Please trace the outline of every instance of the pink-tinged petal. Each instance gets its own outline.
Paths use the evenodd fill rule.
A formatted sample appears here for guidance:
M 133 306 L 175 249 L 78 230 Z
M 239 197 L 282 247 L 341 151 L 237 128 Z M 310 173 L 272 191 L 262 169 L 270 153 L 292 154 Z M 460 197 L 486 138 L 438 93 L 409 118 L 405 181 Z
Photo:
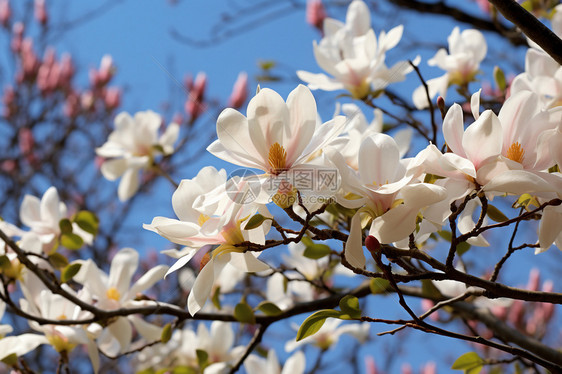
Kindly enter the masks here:
M 235 336 L 230 323 L 219 321 L 215 321 L 211 324 L 210 333 L 212 340 L 212 353 L 218 357 L 226 357 L 233 345 L 235 340 Z
M 137 332 L 149 343 L 155 341 L 160 340 L 162 332 L 162 328 L 153 324 L 147 322 L 143 319 L 135 315 L 131 315 L 127 317 L 134 326 Z
M 542 51 L 530 48 L 527 51 L 525 59 L 525 71 L 533 77 L 544 76 L 553 76 L 556 72 L 560 65 L 553 59 L 548 55 Z
M 131 324 L 127 318 L 123 317 L 118 317 L 114 322 L 107 326 L 108 330 L 114 338 L 118 341 L 120 348 L 119 352 L 121 353 L 125 352 L 128 348 L 131 342 L 133 334 L 132 328 Z
M 41 200 L 40 211 L 42 220 L 55 225 L 58 225 L 59 220 L 62 218 L 60 213 L 61 209 L 61 203 L 59 198 L 58 193 L 55 187 L 50 187 L 44 194 Z M 66 210 L 66 207 L 63 209 Z
M 117 253 L 112 260 L 110 270 L 108 283 L 109 287 L 114 287 L 118 290 L 120 295 L 124 295 L 129 289 L 132 277 L 138 266 L 139 256 L 135 250 L 131 248 L 124 248 Z
M 445 141 L 450 150 L 459 156 L 466 157 L 465 151 L 463 147 L 464 126 L 463 113 L 461 106 L 455 103 L 449 108 L 443 121 L 443 133 Z
M 227 108 L 221 112 L 217 120 L 216 128 L 218 140 L 210 145 L 207 150 L 215 156 L 230 162 L 234 162 L 241 166 L 246 166 L 252 168 L 263 168 L 267 159 L 267 153 L 265 158 L 258 151 L 249 139 L 249 127 L 247 119 L 239 112 L 231 108 Z
M 543 252 L 550 248 L 550 247 L 555 241 L 558 236 L 562 231 L 562 214 L 559 207 L 547 206 L 544 210 L 540 223 L 539 228 L 539 241 L 540 247 L 535 253 Z
M 285 363 L 282 370 L 281 374 L 303 374 L 306 366 L 305 357 L 304 353 L 302 351 L 298 351 L 290 357 Z
M 141 293 L 153 286 L 157 282 L 163 279 L 165 274 L 167 273 L 169 267 L 165 265 L 158 265 L 148 271 L 139 278 L 130 289 L 128 293 L 129 293 L 131 299 L 135 298 L 138 293 Z
M 103 176 L 108 180 L 113 181 L 117 179 L 123 175 L 127 171 L 128 167 L 128 160 L 123 158 L 117 159 L 107 160 L 102 163 L 100 170 Z
M 258 260 L 253 252 L 237 253 L 239 252 L 231 252 L 220 255 L 219 261 L 228 263 L 238 269 L 245 272 L 258 272 L 268 270 L 270 269 L 270 266 L 263 262 Z
M 126 201 L 134 195 L 135 195 L 138 190 L 140 182 L 139 181 L 139 169 L 128 169 L 123 175 L 118 187 L 118 196 L 121 202 Z
M 468 159 L 473 162 L 476 169 L 480 168 L 481 163 L 488 158 L 501 154 L 502 146 L 502 127 L 500 122 L 496 115 L 490 110 L 486 110 L 476 121 L 467 128 L 462 139 L 462 145 L 466 153 Z
M 377 238 L 381 244 L 386 244 L 402 240 L 414 231 L 416 227 L 415 223 L 417 215 L 419 209 L 414 209 L 405 205 L 401 205 L 387 211 L 385 214 L 374 219 L 370 229 L 369 234 Z
M 248 105 L 247 112 L 249 134 L 251 141 L 264 162 L 268 162 L 270 148 L 275 142 L 284 147 L 288 146 L 284 142 L 286 127 L 290 120 L 290 115 L 288 107 L 282 97 L 276 92 L 268 88 L 264 88 L 259 91 L 254 98 L 251 99 Z M 247 134 L 245 143 L 248 143 Z
M 364 34 L 371 28 L 371 24 L 370 13 L 368 6 L 362 1 L 355 0 L 349 5 L 346 16 L 346 27 L 348 27 L 354 36 L 360 36 Z
M 164 276 L 165 279 L 169 274 L 170 274 L 181 268 L 189 262 L 197 252 L 197 249 L 191 249 L 189 253 L 186 255 L 179 258 L 168 270 Z
M 498 115 L 500 121 L 503 129 L 503 153 L 506 154 L 510 146 L 516 141 L 522 142 L 519 135 L 520 132 L 525 131 L 529 121 L 539 110 L 538 99 L 537 95 L 530 91 L 522 91 L 510 96 L 503 105 Z
M 550 180 L 545 180 L 545 178 L 549 178 L 547 173 L 535 173 L 524 170 L 508 170 L 494 177 L 490 182 L 483 186 L 483 190 L 492 192 L 493 191 L 497 192 L 510 193 L 518 195 L 526 193 L 557 192 L 557 186 L 553 184 Z
M 12 354 L 16 354 L 18 357 L 26 354 L 32 351 L 40 345 L 45 344 L 50 344 L 45 336 L 36 334 L 23 334 L 18 336 L 10 336 L 0 339 L 0 360 L 3 359 Z
M 192 242 L 191 241 L 199 232 L 199 226 L 193 223 L 181 221 L 164 217 L 155 217 L 150 225 L 143 224 L 143 228 L 157 233 L 162 236 L 175 243 L 189 246 Z
M 303 151 L 310 142 L 315 131 L 317 114 L 316 103 L 314 97 L 308 88 L 302 85 L 298 85 L 289 95 L 287 99 L 287 104 L 290 114 L 290 121 L 286 123 L 285 134 L 287 140 L 285 140 L 287 156 L 287 164 L 292 165 L 295 160 L 301 155 Z
M 41 220 L 40 204 L 41 205 L 40 199 L 35 196 L 29 195 L 25 195 L 20 208 L 20 219 L 25 226 L 31 227 Z
M 215 261 L 215 259 L 211 259 L 201 270 L 197 276 L 192 289 L 188 297 L 188 311 L 193 316 L 203 307 L 211 293 L 215 278 L 219 274 L 226 264 L 226 262 L 219 261 Z
M 363 243 L 360 213 L 356 213 L 353 217 L 351 223 L 351 227 L 349 236 L 345 246 L 345 257 L 348 262 L 353 266 L 357 268 L 363 269 L 366 263 L 366 259 L 363 250 Z
M 344 85 L 340 82 L 335 79 L 331 78 L 326 75 L 322 73 L 312 73 L 300 70 L 302 71 L 297 71 L 297 75 L 302 81 L 306 82 L 311 90 L 315 90 L 320 89 L 326 91 L 331 91 L 344 89 Z
M 465 158 L 464 158 L 453 153 L 445 153 L 439 161 L 441 166 L 445 172 L 442 176 L 450 176 L 446 174 L 448 173 L 458 171 L 471 177 L 476 178 L 477 174 L 473 163 Z
M 358 162 L 361 179 L 365 184 L 372 184 L 381 185 L 395 182 L 399 167 L 399 152 L 396 143 L 392 137 L 384 134 L 376 133 L 364 139 L 359 150 Z
M 552 137 L 550 141 L 549 147 L 552 157 L 555 161 L 557 165 L 562 168 L 562 133 L 559 128 L 556 132 Z
M 479 119 L 480 113 L 480 97 L 482 89 L 480 89 L 472 95 L 470 104 L 471 106 L 471 111 L 475 120 Z

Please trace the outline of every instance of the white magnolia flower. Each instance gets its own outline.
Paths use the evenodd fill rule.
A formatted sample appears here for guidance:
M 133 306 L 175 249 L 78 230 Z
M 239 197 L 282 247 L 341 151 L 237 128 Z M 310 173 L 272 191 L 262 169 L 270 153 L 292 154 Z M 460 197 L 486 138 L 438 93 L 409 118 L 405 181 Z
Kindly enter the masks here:
M 273 374 L 303 374 L 305 370 L 306 360 L 304 353 L 300 351 L 295 352 L 292 356 L 288 358 L 281 369 L 275 350 L 272 349 L 268 351 L 267 358 L 262 358 L 255 355 L 251 355 L 244 361 L 244 367 L 248 374 L 260 374 L 264 373 Z
M 316 60 L 319 66 L 334 78 L 321 73 L 315 74 L 304 71 L 297 71 L 299 78 L 308 83 L 311 89 L 333 90 L 346 89 L 356 98 L 364 98 L 372 89 L 377 90 L 384 89 L 388 84 L 403 80 L 406 74 L 412 70 L 411 66 L 406 62 L 402 61 L 389 68 L 385 65 L 385 55 L 387 51 L 395 47 L 402 37 L 403 26 L 397 26 L 387 33 L 383 31 L 379 36 L 378 41 L 370 25 L 370 12 L 366 4 L 359 0 L 354 0 L 349 6 L 345 24 L 334 19 L 327 18 L 324 22 L 324 37 L 318 45 L 315 41 L 313 47 Z
M 474 80 L 475 75 L 479 72 L 479 67 L 487 52 L 487 46 L 486 41 L 483 35 L 480 31 L 473 29 L 464 30 L 462 34 L 457 26 L 448 37 L 449 52 L 444 49 L 440 49 L 432 59 L 428 60 L 428 65 L 438 67 L 447 72 L 442 76 L 427 81 L 430 100 L 438 94 L 445 99 L 447 90 L 450 85 L 465 85 Z M 418 109 L 423 109 L 429 105 L 425 89 L 422 84 L 413 92 L 413 101 Z
M 271 226 L 269 220 L 251 231 L 243 229 L 249 219 L 258 212 L 264 216 L 271 216 L 265 207 L 252 204 L 238 204 L 236 195 L 243 194 L 247 186 L 238 179 L 238 183 L 227 183 L 225 171 L 208 167 L 201 170 L 195 178 L 182 181 L 172 197 L 172 205 L 179 220 L 163 217 L 155 217 L 150 225 L 143 225 L 147 229 L 153 231 L 176 243 L 188 246 L 180 251 L 172 250 L 164 252 L 179 260 L 170 268 L 169 273 L 183 267 L 203 246 L 218 245 L 213 251 L 209 261 L 204 265 L 196 279 L 188 298 L 188 309 L 192 315 L 201 309 L 210 295 L 213 285 L 225 267 L 232 266 L 244 272 L 257 272 L 269 269 L 267 265 L 256 258 L 260 252 L 248 252 L 240 244 L 247 241 L 258 244 L 264 244 L 266 234 Z M 239 190 L 232 190 L 229 186 L 241 188 Z
M 358 323 L 347 323 L 341 326 L 340 326 L 343 320 L 338 319 L 328 318 L 318 332 L 299 341 L 293 340 L 288 341 L 285 345 L 285 351 L 290 352 L 302 346 L 302 345 L 311 344 L 315 345 L 322 349 L 328 349 L 334 347 L 337 343 L 341 335 L 346 334 L 350 335 L 356 339 L 361 343 L 365 342 L 369 336 L 370 325 L 368 322 Z
M 46 190 L 41 199 L 31 195 L 25 195 L 20 208 L 20 218 L 23 224 L 29 227 L 31 232 L 37 235 L 43 245 L 43 251 L 47 253 L 51 251 L 54 247 L 58 238 L 61 233 L 59 224 L 61 220 L 69 217 L 66 205 L 60 201 L 56 187 L 51 187 Z M 85 243 L 91 245 L 93 240 L 93 235 L 82 230 L 77 224 L 73 224 L 73 232 L 81 237 Z
M 126 201 L 136 193 L 139 187 L 139 173 L 141 169 L 145 169 L 152 165 L 155 156 L 160 154 L 167 155 L 172 154 L 174 150 L 173 145 L 179 136 L 179 125 L 175 123 L 170 124 L 162 135 L 158 136 L 158 132 L 162 121 L 157 113 L 150 111 L 136 113 L 133 119 L 126 111 L 118 114 L 114 120 L 115 130 L 110 134 L 106 143 L 96 149 L 97 155 L 108 159 L 101 165 L 101 171 L 105 178 L 112 181 L 121 177 L 118 190 L 118 196 L 121 201 Z
M 109 275 L 99 269 L 93 260 L 79 261 L 82 265 L 78 273 L 73 279 L 82 285 L 92 296 L 99 308 L 109 310 L 147 305 L 153 301 L 136 301 L 137 296 L 149 288 L 158 281 L 162 279 L 169 267 L 163 265 L 159 265 L 151 269 L 143 275 L 131 286 L 131 281 L 138 266 L 139 258 L 138 254 L 133 248 L 124 248 L 115 255 L 111 263 Z M 118 317 L 104 329 L 98 340 L 98 347 L 108 355 L 114 355 L 126 351 L 130 344 L 133 336 L 132 323 L 138 332 L 150 342 L 160 338 L 161 328 L 148 323 L 137 316 L 129 316 L 127 317 Z
M 373 134 L 362 142 L 359 152 L 358 170 L 356 171 L 348 167 L 342 156 L 336 153 L 332 153 L 332 159 L 340 172 L 342 179 L 342 194 L 337 195 L 338 202 L 349 209 L 361 208 L 352 218 L 350 234 L 346 246 L 345 257 L 354 267 L 363 268 L 365 264 L 365 257 L 363 253 L 361 214 L 366 214 L 373 220 L 370 229 L 370 234 L 384 244 L 402 240 L 415 230 L 417 216 L 421 209 L 443 200 L 447 194 L 444 188 L 436 185 L 416 182 L 414 172 L 408 172 L 405 161 L 400 159 L 398 147 L 395 142 L 390 136 L 383 134 Z

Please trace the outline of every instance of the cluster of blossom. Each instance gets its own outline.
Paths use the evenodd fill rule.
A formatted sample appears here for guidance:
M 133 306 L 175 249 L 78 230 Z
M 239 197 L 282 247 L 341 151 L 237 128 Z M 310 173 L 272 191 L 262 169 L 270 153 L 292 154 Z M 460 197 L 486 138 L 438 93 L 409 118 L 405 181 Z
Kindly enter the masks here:
M 50 344 L 58 352 L 70 353 L 77 345 L 85 345 L 95 372 L 99 367 L 98 350 L 114 358 L 148 342 L 148 346 L 136 356 L 136 368 L 140 371 L 198 368 L 206 373 L 219 373 L 234 365 L 244 354 L 243 346 L 235 347 L 231 324 L 215 321 L 209 329 L 203 324 L 176 329 L 165 343 L 150 345 L 163 339 L 163 328 L 134 314 L 117 314 L 101 325 L 85 305 L 109 312 L 158 304 L 141 294 L 173 271 L 186 272 L 186 265 L 196 259 L 200 270 L 188 289 L 187 309 L 191 316 L 220 309 L 220 294 L 231 290 L 249 274 L 268 278 L 262 299 L 283 313 L 298 303 L 316 299 L 327 291 L 318 282 L 326 273 L 349 276 L 367 271 L 370 265 L 364 251 L 364 235 L 367 231 L 372 244 L 367 249 L 373 255 L 373 243 L 407 249 L 424 245 L 433 234 L 457 219 L 456 227 L 462 235 L 472 232 L 486 222 L 484 217 L 474 222 L 473 215 L 493 198 L 528 195 L 519 207 L 543 206 L 535 248 L 536 254 L 548 250 L 553 244 L 562 249 L 562 67 L 535 44 L 527 51 L 525 71 L 512 81 L 509 97 L 504 101 L 498 114 L 489 109 L 481 111 L 480 90 L 470 96 L 470 120 L 460 104 L 453 104 L 443 114 L 442 134 L 446 145 L 429 144 L 412 157 L 406 157 L 412 134 L 409 130 L 396 133 L 394 137 L 382 133 L 382 112 L 376 109 L 370 125 L 358 105 L 344 104 L 338 114 L 322 124 L 311 89 L 347 90 L 351 97 L 367 103 L 381 95 L 387 85 L 404 79 L 419 63 L 398 62 L 390 68 L 385 65 L 386 52 L 395 47 L 402 37 L 402 25 L 380 34 L 377 40 L 364 1 L 355 0 L 349 6 L 345 23 L 324 16 L 310 19 L 316 25 L 323 19 L 323 40 L 313 46 L 318 65 L 332 76 L 299 71 L 298 75 L 309 86 L 299 85 L 285 99 L 269 88 L 260 89 L 248 103 L 245 115 L 236 110 L 246 101 L 247 75 L 240 75 L 229 103 L 234 107 L 223 110 L 216 122 L 217 139 L 207 149 L 212 155 L 243 168 L 259 171 L 229 178 L 225 170 L 205 166 L 194 178 L 182 180 L 171 198 L 176 218 L 156 217 L 143 227 L 180 246 L 163 252 L 176 261 L 171 267 L 155 265 L 131 285 L 139 261 L 137 252 L 129 247 L 121 250 L 113 258 L 108 275 L 98 268 L 92 260 L 76 260 L 73 288 L 63 283 L 60 293 L 52 293 L 33 266 L 54 274 L 58 271 L 50 260 L 59 245 L 72 242 L 91 243 L 94 233 L 68 213 L 55 188 L 49 188 L 41 199 L 26 195 L 19 212 L 28 232 L 5 222 L 0 223 L 0 230 L 17 239 L 20 248 L 36 256 L 29 256 L 32 265 L 22 263 L 11 243 L 2 243 L 2 254 L 10 263 L 1 265 L 2 274 L 20 286 L 20 310 L 45 323 L 30 318 L 30 327 L 37 332 L 0 338 L 0 360 L 12 355 L 21 356 L 43 344 Z M 115 117 L 115 129 L 96 151 L 104 160 L 100 172 L 109 180 L 120 179 L 117 197 L 128 201 L 141 187 L 140 171 L 157 168 L 162 157 L 173 157 L 180 126 L 173 122 L 161 134 L 162 120 L 155 112 L 122 113 Z M 449 52 L 443 48 L 427 63 L 447 71 L 413 92 L 413 104 L 424 109 L 439 94 L 439 106 L 444 109 L 444 96 L 450 86 L 458 86 L 467 92 L 486 56 L 486 43 L 480 31 L 454 29 L 449 37 Z M 336 238 L 345 243 L 341 258 L 344 265 L 330 261 L 328 256 L 313 260 L 304 254 L 312 240 L 304 235 L 313 230 L 312 217 L 329 227 L 345 227 L 348 233 Z M 342 324 L 342 319 L 330 319 L 315 334 L 285 345 L 286 352 L 311 342 L 323 351 L 334 347 L 342 333 L 364 342 L 369 337 L 369 323 Z M 541 304 L 525 320 L 522 304 L 474 303 L 500 314 L 529 335 L 541 335 L 542 328 L 552 318 L 552 304 Z M 269 350 L 266 358 L 251 355 L 244 362 L 247 372 L 299 373 L 305 370 L 305 354 L 297 352 L 287 360 L 281 372 L 276 351 Z M 45 94 L 62 83 L 50 84 L 55 67 L 54 53 L 41 64 L 22 41 L 23 75 L 38 80 L 38 86 Z M 204 110 L 205 74 L 187 83 L 190 93 L 184 109 L 194 121 Z M 100 69 L 91 72 L 91 86 L 102 90 L 111 79 L 113 66 L 110 58 L 104 58 Z M 288 243 L 289 256 L 282 259 L 288 270 L 283 272 L 264 260 L 268 248 Z M 447 299 L 466 293 L 464 282 L 433 283 Z M 274 214 L 280 208 L 305 227 L 301 232 L 282 228 Z M 476 246 L 489 246 L 487 239 L 482 235 L 469 235 L 467 242 Z M 562 35 L 562 8 L 551 19 L 554 31 Z M 451 205 L 464 204 L 460 215 L 452 217 Z M 23 137 L 22 151 L 30 151 L 34 142 Z M 72 325 L 47 323 L 55 320 L 75 321 Z M 538 290 L 537 274 L 529 289 Z M 337 225 L 345 213 L 348 226 Z M 0 326 L 0 334 L 10 333 L 10 327 Z M 44 82 L 39 85 L 40 70 L 44 67 Z M 142 338 L 132 343 L 135 330 Z M 434 366 L 424 367 L 423 372 L 434 372 Z M 552 291 L 552 284 L 543 287 L 546 292 Z

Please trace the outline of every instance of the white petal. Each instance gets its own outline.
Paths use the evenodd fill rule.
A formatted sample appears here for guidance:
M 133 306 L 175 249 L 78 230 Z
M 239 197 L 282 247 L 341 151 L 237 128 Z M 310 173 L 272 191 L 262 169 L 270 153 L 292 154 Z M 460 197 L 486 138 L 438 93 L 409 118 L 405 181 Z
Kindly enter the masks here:
M 361 221 L 360 213 L 356 213 L 353 217 L 351 223 L 351 228 L 349 236 L 345 246 L 345 257 L 348 262 L 353 266 L 357 268 L 363 269 L 365 267 L 366 259 L 363 250 L 363 243 Z
M 121 202 L 126 201 L 134 195 L 138 191 L 139 185 L 139 169 L 128 169 L 123 175 L 118 187 L 118 196 Z
M 138 266 L 139 256 L 135 250 L 131 248 L 124 248 L 116 254 L 111 263 L 108 283 L 110 287 L 115 287 L 121 295 L 124 295 L 129 289 L 132 277 Z

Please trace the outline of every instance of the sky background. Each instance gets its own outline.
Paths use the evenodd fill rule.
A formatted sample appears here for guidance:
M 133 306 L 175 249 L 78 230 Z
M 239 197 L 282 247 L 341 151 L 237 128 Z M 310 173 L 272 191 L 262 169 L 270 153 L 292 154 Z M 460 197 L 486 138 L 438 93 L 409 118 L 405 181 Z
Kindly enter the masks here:
M 54 1 L 53 20 L 80 20 L 64 27 L 58 37 L 50 42 L 56 45 L 58 55 L 65 51 L 70 52 L 79 66 L 84 69 L 78 77 L 86 85 L 88 77 L 85 71 L 98 67 L 103 55 L 111 55 L 117 68 L 117 74 L 113 83 L 125 87 L 121 108 L 132 113 L 150 109 L 167 115 L 168 121 L 175 112 L 182 113 L 186 95 L 180 86 L 187 74 L 195 75 L 202 70 L 208 77 L 207 96 L 224 105 L 240 71 L 246 71 L 250 76 L 250 92 L 255 91 L 259 60 L 274 60 L 278 65 L 272 72 L 286 78 L 280 83 L 262 83 L 261 87 L 272 87 L 284 97 L 299 83 L 294 71 L 301 69 L 313 72 L 320 72 L 313 58 L 312 40 L 320 40 L 320 33 L 305 23 L 304 6 L 293 10 L 287 1 L 277 1 L 273 7 L 265 6 L 269 1 L 198 1 L 192 0 L 176 1 L 120 0 L 112 3 L 106 11 L 82 18 L 104 2 Z M 404 41 L 413 36 L 425 42 L 415 45 L 404 43 L 387 54 L 387 65 L 406 59 L 413 59 L 419 53 L 422 58 L 421 69 L 427 79 L 443 74 L 440 70 L 428 67 L 426 62 L 436 51 L 439 45 L 444 46 L 454 24 L 443 18 L 424 16 L 408 12 L 389 14 L 384 6 L 372 12 L 375 33 L 405 23 Z M 443 338 L 431 338 L 421 333 L 409 331 L 409 349 L 396 363 L 390 372 L 396 372 L 402 363 L 409 362 L 416 369 L 434 357 L 437 362 L 442 362 L 442 350 L 451 360 L 470 349 L 467 345 Z M 168 242 L 140 229 L 140 224 L 150 222 L 155 215 L 171 216 L 171 199 L 172 187 L 161 183 L 160 192 L 150 204 L 150 209 L 136 209 L 129 223 L 131 229 L 140 231 L 137 245 L 165 249 Z M 557 273 L 552 263 L 560 263 L 560 254 L 556 251 L 547 257 L 522 254 L 514 264 L 509 264 L 514 285 L 526 284 L 530 262 L 553 275 Z M 361 350 L 361 355 L 370 354 L 375 356 L 375 362 L 383 359 L 376 355 L 402 354 L 395 351 L 402 336 L 386 336 L 377 343 L 374 351 Z M 205 155 L 191 165 L 185 165 L 183 178 L 192 178 L 201 167 L 210 164 L 232 171 L 236 168 L 209 155 Z M 322 118 L 329 119 L 335 108 L 334 101 L 339 92 L 333 93 L 315 93 Z M 201 120 L 202 139 L 208 140 L 209 127 L 214 128 L 217 110 L 205 114 Z M 369 305 L 369 312 L 377 313 L 377 317 L 395 317 L 396 303 L 386 303 L 383 310 L 376 305 Z M 482 69 L 489 80 L 493 65 L 500 64 L 508 73 L 514 69 L 508 62 L 495 57 L 493 61 L 487 60 Z M 420 82 L 411 75 L 406 82 L 392 87 L 407 97 Z M 206 41 L 204 46 L 189 45 L 172 36 L 174 32 L 196 41 Z M 510 57 L 522 66 L 524 62 L 524 49 L 510 51 Z M 483 14 L 473 5 L 467 0 L 449 1 L 449 5 L 472 6 L 474 14 Z M 341 20 L 345 14 L 345 7 L 333 7 L 328 14 Z M 493 50 L 498 40 L 497 36 L 486 34 L 489 50 Z M 383 331 L 386 327 L 373 325 L 371 331 Z M 440 372 L 448 372 L 447 365 L 440 363 Z M 415 153 L 424 145 L 414 143 Z M 368 120 L 372 119 L 371 111 L 365 110 Z M 286 359 L 281 350 L 277 350 L 279 358 Z M 478 248 L 474 251 L 489 251 L 494 249 Z M 377 19 L 378 11 L 385 16 Z M 253 11 L 241 10 L 251 6 Z M 422 311 L 416 303 L 416 311 Z M 295 320 L 302 321 L 304 315 Z M 218 38 L 212 38 L 218 32 Z

